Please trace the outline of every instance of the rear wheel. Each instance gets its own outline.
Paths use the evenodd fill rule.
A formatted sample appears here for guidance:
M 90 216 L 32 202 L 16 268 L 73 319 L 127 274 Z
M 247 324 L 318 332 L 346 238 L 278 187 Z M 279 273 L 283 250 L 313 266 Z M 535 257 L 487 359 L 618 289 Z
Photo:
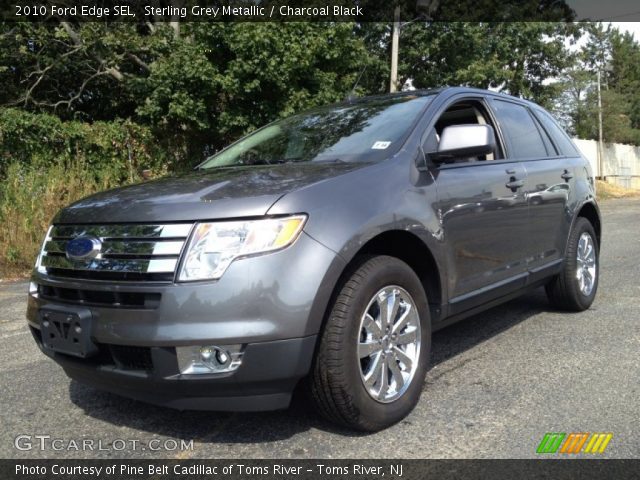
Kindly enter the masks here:
M 595 297 L 598 285 L 599 267 L 599 248 L 595 231 L 592 225 L 587 219 L 579 217 L 576 221 L 570 235 L 562 271 L 546 286 L 546 292 L 549 299 L 554 306 L 568 311 L 583 311 L 590 307 Z
M 366 260 L 348 279 L 336 298 L 322 336 L 311 379 L 311 393 L 320 412 L 329 419 L 347 427 L 368 431 L 375 431 L 388 427 L 405 417 L 415 406 L 422 390 L 430 349 L 430 323 L 427 299 L 419 278 L 407 264 L 393 257 L 379 256 Z

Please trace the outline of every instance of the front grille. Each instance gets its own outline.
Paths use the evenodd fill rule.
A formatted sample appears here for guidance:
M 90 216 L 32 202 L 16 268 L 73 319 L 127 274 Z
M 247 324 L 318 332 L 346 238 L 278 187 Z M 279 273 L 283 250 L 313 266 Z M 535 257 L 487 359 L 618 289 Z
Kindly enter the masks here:
M 112 308 L 126 308 L 153 309 L 158 307 L 161 299 L 161 293 L 136 292 L 102 291 L 57 287 L 41 284 L 37 285 L 39 298 L 65 303 Z
M 38 265 L 38 271 L 57 277 L 114 281 L 148 281 L 169 282 L 173 280 L 181 252 L 191 229 L 191 224 L 122 224 L 118 225 L 55 225 L 51 227 L 43 246 Z M 99 253 L 94 258 L 83 260 L 72 260 L 66 256 L 66 245 L 70 240 L 82 236 L 96 237 L 101 244 Z
M 114 367 L 122 370 L 151 372 L 154 370 L 152 356 L 150 347 L 127 346 L 110 344 L 97 344 L 98 350 L 97 354 L 87 358 L 72 357 L 62 353 L 57 354 L 62 355 L 71 360 L 98 366 Z M 42 347 L 42 338 L 40 330 L 29 326 L 30 330 L 37 344 Z
M 109 349 L 110 351 L 116 366 L 120 369 L 127 370 L 134 370 L 153 371 L 153 364 L 151 354 L 151 349 L 148 347 L 144 347 L 117 345 L 109 345 Z

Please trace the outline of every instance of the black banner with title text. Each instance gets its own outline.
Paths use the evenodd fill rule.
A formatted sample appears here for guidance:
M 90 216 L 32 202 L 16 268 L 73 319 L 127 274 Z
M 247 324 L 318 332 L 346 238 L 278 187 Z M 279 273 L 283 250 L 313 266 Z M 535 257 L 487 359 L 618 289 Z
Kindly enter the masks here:
M 0 7 L 0 20 L 10 22 L 38 22 L 57 21 L 82 22 L 153 22 L 192 21 L 213 22 L 257 21 L 377 22 L 392 21 L 398 7 L 401 18 L 443 22 L 466 21 L 508 22 L 515 21 L 577 21 L 598 20 L 640 21 L 640 9 L 631 2 L 624 0 L 608 2 L 569 0 L 389 0 L 79 0 L 4 0 Z
M 621 480 L 635 478 L 640 470 L 640 460 L 588 460 L 582 459 L 560 460 L 545 459 L 519 460 L 324 460 L 246 460 L 238 459 L 138 460 L 49 460 L 0 460 L 0 476 L 3 480 L 26 479 L 38 480 L 67 479 L 72 480 L 141 479 L 204 479 L 245 480 L 375 480 L 379 479 L 392 480 L 454 479 L 458 480 L 483 478 L 495 480 L 541 478 L 557 480 L 580 478 L 582 480 L 615 478 Z

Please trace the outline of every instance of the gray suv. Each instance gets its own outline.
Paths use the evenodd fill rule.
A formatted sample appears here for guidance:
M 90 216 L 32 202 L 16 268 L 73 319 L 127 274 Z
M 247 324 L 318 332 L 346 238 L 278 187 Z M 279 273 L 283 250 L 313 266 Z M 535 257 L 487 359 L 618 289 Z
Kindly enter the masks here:
M 298 114 L 269 124 L 207 159 L 192 173 L 103 192 L 78 201 L 58 213 L 47 234 L 31 279 L 27 318 L 37 345 L 73 379 L 117 394 L 178 409 L 231 410 L 239 411 L 285 409 L 302 379 L 321 414 L 336 422 L 358 430 L 376 431 L 399 421 L 417 404 L 429 362 L 431 332 L 543 285 L 553 305 L 572 312 L 589 308 L 597 291 L 601 226 L 592 169 L 549 113 L 533 103 L 483 90 L 451 88 L 363 98 Z

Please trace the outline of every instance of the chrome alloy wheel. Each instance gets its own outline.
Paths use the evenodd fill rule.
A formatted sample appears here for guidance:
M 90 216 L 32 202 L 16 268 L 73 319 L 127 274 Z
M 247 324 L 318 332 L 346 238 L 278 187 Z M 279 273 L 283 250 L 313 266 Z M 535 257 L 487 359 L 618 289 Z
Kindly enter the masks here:
M 421 343 L 421 325 L 416 305 L 409 293 L 400 286 L 385 286 L 375 294 L 367 306 L 361 319 L 359 332 L 358 351 L 361 378 L 367 391 L 372 398 L 382 403 L 390 403 L 403 395 L 411 383 L 418 367 Z
M 583 232 L 579 239 L 576 256 L 577 260 L 576 277 L 578 281 L 578 285 L 580 290 L 583 295 L 588 296 L 592 293 L 596 280 L 597 268 L 596 251 L 594 241 L 589 233 Z

